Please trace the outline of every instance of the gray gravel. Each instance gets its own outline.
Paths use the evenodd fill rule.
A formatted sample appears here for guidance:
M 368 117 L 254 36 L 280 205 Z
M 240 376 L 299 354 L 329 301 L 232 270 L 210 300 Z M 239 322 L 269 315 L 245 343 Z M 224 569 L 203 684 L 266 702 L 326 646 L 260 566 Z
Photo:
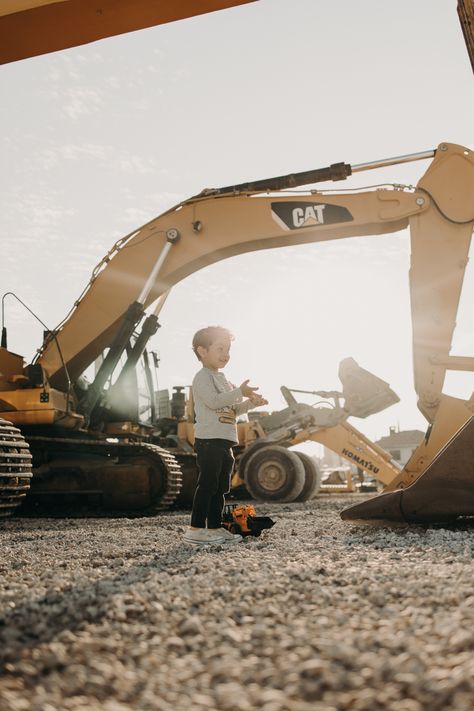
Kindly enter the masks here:
M 190 513 L 173 511 L 152 519 L 11 519 L 0 524 L 2 560 L 0 567 L 0 708 L 5 711 L 51 711 L 67 709 L 215 711 L 323 711 L 387 709 L 391 711 L 472 711 L 474 704 L 474 600 L 473 571 L 474 527 L 460 529 L 343 523 L 337 514 L 343 507 L 363 496 L 322 496 L 306 504 L 261 505 L 258 513 L 270 515 L 277 522 L 273 529 L 231 548 L 193 549 L 180 542 Z

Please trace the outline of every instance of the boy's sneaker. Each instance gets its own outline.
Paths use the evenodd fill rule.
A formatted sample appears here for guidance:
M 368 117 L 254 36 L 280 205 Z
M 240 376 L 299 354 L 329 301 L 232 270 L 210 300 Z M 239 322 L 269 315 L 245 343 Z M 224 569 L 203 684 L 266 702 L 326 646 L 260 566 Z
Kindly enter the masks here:
M 208 535 L 208 530 L 205 528 L 200 528 L 196 529 L 188 528 L 183 537 L 183 541 L 196 545 L 204 545 L 209 544 Z
M 239 534 L 233 534 L 227 529 L 222 527 L 210 533 L 218 533 L 220 537 L 224 538 L 225 543 L 237 543 L 243 540 L 243 537 Z
M 189 528 L 183 536 L 183 540 L 187 543 L 195 545 L 204 545 L 219 544 L 221 545 L 237 543 L 242 541 L 242 536 L 236 534 L 232 534 L 224 528 L 213 530 L 209 530 L 205 528 L 199 529 L 193 529 Z

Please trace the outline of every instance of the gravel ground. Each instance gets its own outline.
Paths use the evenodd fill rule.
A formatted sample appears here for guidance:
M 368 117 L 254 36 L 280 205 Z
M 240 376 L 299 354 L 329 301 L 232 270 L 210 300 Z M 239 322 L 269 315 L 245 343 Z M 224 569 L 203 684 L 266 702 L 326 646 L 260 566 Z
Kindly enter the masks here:
M 190 711 L 310 711 L 387 709 L 391 711 L 471 711 L 474 707 L 474 596 L 473 575 L 474 527 L 460 529 L 343 523 L 337 515 L 342 508 L 364 496 L 322 496 L 306 504 L 258 506 L 258 512 L 276 520 L 274 528 L 231 548 L 194 549 L 180 542 L 190 513 L 170 512 L 151 519 L 10 519 L 0 524 L 2 560 L 0 567 L 0 706 L 3 711 L 62 711 L 68 709 Z

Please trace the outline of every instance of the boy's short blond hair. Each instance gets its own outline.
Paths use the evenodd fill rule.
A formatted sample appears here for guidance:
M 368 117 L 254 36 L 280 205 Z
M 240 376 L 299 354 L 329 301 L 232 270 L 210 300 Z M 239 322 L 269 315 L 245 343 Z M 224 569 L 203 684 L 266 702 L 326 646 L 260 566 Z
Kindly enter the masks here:
M 234 340 L 233 334 L 226 328 L 219 326 L 209 326 L 199 330 L 194 334 L 192 342 L 192 348 L 197 358 L 201 361 L 201 358 L 197 350 L 199 346 L 203 347 L 206 349 L 221 336 L 228 338 L 230 341 Z

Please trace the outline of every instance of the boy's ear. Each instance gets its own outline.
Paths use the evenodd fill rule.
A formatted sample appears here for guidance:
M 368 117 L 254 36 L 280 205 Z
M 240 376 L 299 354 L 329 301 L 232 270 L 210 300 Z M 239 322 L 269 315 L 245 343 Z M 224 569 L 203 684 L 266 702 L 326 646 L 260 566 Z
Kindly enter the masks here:
M 197 346 L 196 350 L 199 356 L 201 357 L 207 353 L 207 349 L 205 347 L 201 346 Z

